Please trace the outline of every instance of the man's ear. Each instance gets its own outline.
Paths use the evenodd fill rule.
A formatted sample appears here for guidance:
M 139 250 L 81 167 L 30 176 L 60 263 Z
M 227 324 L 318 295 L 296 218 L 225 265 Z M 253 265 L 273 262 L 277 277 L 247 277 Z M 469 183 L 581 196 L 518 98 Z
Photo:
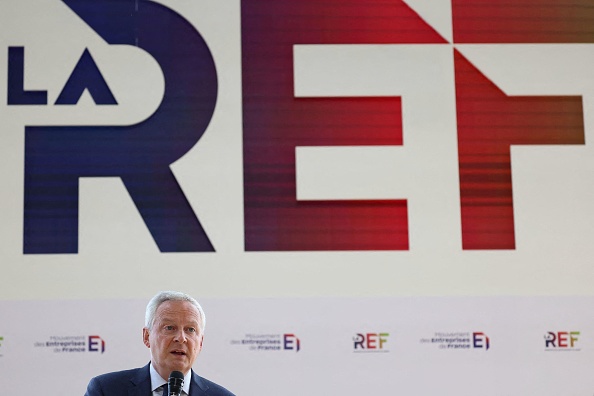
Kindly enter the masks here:
M 143 329 L 143 343 L 149 348 L 150 348 L 149 331 L 146 327 L 144 328 Z

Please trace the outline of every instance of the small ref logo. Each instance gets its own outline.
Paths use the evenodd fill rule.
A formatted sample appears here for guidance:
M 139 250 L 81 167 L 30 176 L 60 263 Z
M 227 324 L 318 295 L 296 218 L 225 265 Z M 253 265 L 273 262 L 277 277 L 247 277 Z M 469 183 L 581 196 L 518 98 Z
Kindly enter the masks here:
M 0 357 L 3 356 L 2 353 L 2 349 L 1 349 L 3 341 L 4 341 L 4 339 L 1 335 L 0 337 Z
M 580 335 L 580 331 L 549 331 L 544 335 L 545 343 L 545 351 L 580 351 L 581 349 L 577 345 Z
M 353 338 L 353 344 L 354 352 L 360 353 L 361 352 L 389 352 L 386 346 L 388 342 L 389 333 L 357 333 Z

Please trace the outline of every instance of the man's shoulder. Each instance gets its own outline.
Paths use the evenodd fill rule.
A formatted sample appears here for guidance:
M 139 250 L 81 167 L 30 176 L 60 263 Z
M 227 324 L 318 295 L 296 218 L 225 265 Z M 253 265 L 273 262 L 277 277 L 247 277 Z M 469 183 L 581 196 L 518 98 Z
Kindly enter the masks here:
M 137 368 L 118 371 L 111 372 L 102 374 L 95 377 L 97 379 L 101 381 L 106 380 L 115 380 L 119 379 L 126 380 L 136 375 L 140 372 L 146 368 L 141 366 L 141 368 Z
M 91 379 L 87 388 L 86 396 L 103 395 L 108 395 L 127 394 L 127 390 L 129 386 L 136 386 L 143 382 L 144 377 L 149 377 L 148 381 L 150 382 L 150 376 L 148 372 L 147 365 L 146 367 L 111 372 L 99 375 Z
M 198 377 L 200 382 L 201 382 L 201 386 L 206 388 L 206 394 L 209 396 L 235 396 L 234 394 L 222 386 L 216 383 L 198 375 L 193 374 Z

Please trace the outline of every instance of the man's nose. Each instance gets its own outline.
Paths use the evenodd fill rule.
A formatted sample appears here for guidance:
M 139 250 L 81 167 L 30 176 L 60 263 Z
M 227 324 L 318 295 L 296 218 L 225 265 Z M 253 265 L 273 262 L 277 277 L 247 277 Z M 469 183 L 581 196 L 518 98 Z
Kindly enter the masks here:
M 187 338 L 186 337 L 185 331 L 183 329 L 179 329 L 175 334 L 174 339 L 174 341 L 179 342 L 186 342 Z

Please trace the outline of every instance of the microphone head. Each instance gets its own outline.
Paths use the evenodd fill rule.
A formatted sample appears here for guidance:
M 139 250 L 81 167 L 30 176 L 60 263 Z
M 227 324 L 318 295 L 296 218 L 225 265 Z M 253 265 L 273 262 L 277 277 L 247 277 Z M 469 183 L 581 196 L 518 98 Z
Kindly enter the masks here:
M 169 385 L 169 394 L 172 395 L 181 395 L 181 393 L 184 381 L 184 374 L 179 371 L 172 371 L 169 377 L 168 383 Z

